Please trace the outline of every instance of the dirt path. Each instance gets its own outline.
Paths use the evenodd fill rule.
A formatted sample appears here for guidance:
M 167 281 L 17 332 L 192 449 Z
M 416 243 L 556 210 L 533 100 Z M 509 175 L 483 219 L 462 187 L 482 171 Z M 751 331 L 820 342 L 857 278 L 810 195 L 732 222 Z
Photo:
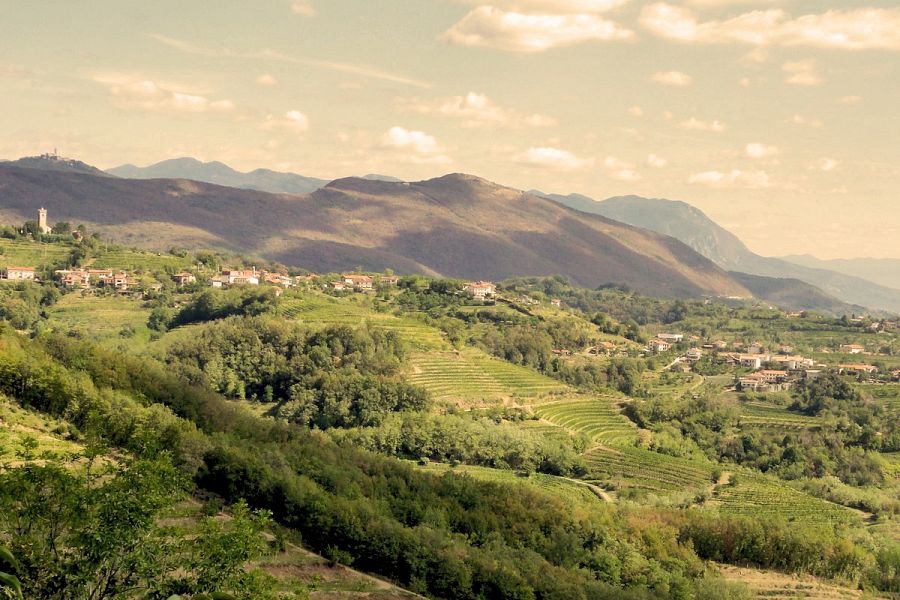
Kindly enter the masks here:
M 581 480 L 561 476 L 558 478 L 584 486 L 588 488 L 603 501 L 609 503 L 614 503 L 615 501 L 607 492 L 597 485 Z

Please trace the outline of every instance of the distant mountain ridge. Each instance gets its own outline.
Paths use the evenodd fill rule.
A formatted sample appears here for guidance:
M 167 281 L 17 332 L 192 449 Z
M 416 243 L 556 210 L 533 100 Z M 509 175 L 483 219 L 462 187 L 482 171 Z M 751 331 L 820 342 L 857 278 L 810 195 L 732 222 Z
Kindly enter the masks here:
M 328 180 L 305 176 L 293 173 L 275 171 L 267 169 L 258 169 L 248 172 L 240 172 L 218 161 L 204 162 L 190 157 L 166 160 L 143 168 L 128 164 L 110 169 L 106 173 L 120 177 L 134 179 L 186 179 L 242 189 L 251 189 L 273 193 L 305 194 L 320 188 L 329 182 Z
M 825 269 L 849 275 L 854 275 L 893 289 L 900 291 L 900 259 L 888 259 L 860 258 L 823 260 L 809 255 L 792 255 L 779 258 L 785 261 L 809 268 Z M 900 251 L 900 241 L 898 241 L 898 251 Z
M 157 248 L 206 246 L 238 251 L 320 271 L 337 271 L 361 266 L 371 271 L 391 267 L 398 272 L 499 280 L 512 276 L 561 274 L 586 287 L 619 282 L 643 293 L 660 296 L 751 296 L 749 291 L 712 262 L 671 237 L 562 207 L 551 201 L 467 175 L 455 174 L 419 182 L 404 183 L 358 178 L 339 179 L 308 195 L 279 195 L 182 179 L 128 179 L 0 166 L 0 219 L 13 223 L 31 217 L 36 205 L 50 209 L 51 218 L 84 224 L 108 237 L 129 244 Z
M 101 176 L 109 176 L 111 175 L 99 169 L 78 160 L 60 157 L 55 154 L 45 154 L 37 156 L 25 157 L 16 160 L 0 161 L 0 166 L 5 166 L 20 167 L 50 171 L 56 171 L 74 173 L 80 173 Z
M 717 224 L 698 209 L 684 202 L 631 196 L 614 197 L 603 201 L 596 201 L 586 196 L 576 194 L 564 195 L 535 192 L 568 207 L 592 214 L 596 214 L 676 237 L 726 270 L 780 279 L 795 279 L 812 285 L 829 295 L 847 304 L 900 313 L 900 291 L 858 277 L 821 268 L 813 268 L 774 258 L 760 256 L 749 250 L 740 239 Z

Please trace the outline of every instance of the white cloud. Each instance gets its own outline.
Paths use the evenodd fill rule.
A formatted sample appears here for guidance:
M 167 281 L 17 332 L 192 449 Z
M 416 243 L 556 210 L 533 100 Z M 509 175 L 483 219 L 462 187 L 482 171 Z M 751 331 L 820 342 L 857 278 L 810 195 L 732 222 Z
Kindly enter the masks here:
M 856 105 L 862 102 L 863 98 L 857 95 L 849 95 L 838 98 L 837 102 L 841 104 L 848 105 Z
M 810 60 L 790 61 L 783 63 L 782 69 L 786 75 L 785 83 L 804 86 L 813 86 L 822 84 L 823 80 L 816 70 L 816 64 L 815 60 L 809 59 Z
M 230 112 L 235 110 L 236 106 L 231 100 L 225 99 L 211 100 L 205 95 L 200 94 L 189 88 L 173 89 L 177 84 L 170 83 L 121 75 L 98 75 L 93 78 L 96 82 L 107 85 L 116 105 L 122 108 L 152 111 L 203 112 Z
M 636 171 L 632 169 L 621 169 L 610 172 L 610 177 L 623 181 L 632 182 L 640 180 L 640 174 Z
M 625 4 L 630 0 L 492 0 L 491 4 L 501 9 L 526 12 L 563 13 L 569 12 L 578 13 L 598 13 L 612 10 Z M 463 0 L 469 4 L 484 4 L 484 0 Z
M 434 137 L 422 131 L 414 130 L 409 130 L 400 126 L 393 126 L 382 137 L 382 146 L 394 150 L 403 152 L 405 160 L 418 164 L 447 164 L 453 161 L 444 154 L 445 150 Z
M 724 132 L 726 128 L 725 124 L 718 120 L 708 121 L 700 120 L 694 117 L 692 117 L 680 123 L 680 127 L 690 130 L 705 131 L 717 133 Z
M 724 20 L 701 21 L 691 10 L 661 2 L 645 6 L 641 13 L 640 22 L 648 30 L 662 37 L 683 42 L 704 43 L 741 43 L 762 46 L 800 46 L 856 50 L 861 49 L 900 50 L 900 9 L 887 9 L 865 8 L 845 10 L 829 10 L 825 12 L 794 17 L 782 9 L 774 8 L 749 12 Z
M 709 171 L 697 173 L 689 177 L 688 182 L 691 183 L 704 185 L 715 188 L 734 188 L 739 187 L 752 189 L 765 188 L 771 185 L 769 175 L 764 171 L 745 171 L 734 169 L 728 172 L 716 171 Z
M 680 71 L 670 71 L 666 72 L 658 72 L 652 75 L 652 81 L 665 85 L 674 86 L 689 86 L 692 82 L 692 77 Z
M 668 160 L 657 155 L 650 153 L 647 158 L 647 164 L 652 167 L 657 168 L 662 168 L 668 165 Z
M 532 147 L 519 157 L 519 161 L 530 165 L 548 168 L 563 171 L 570 171 L 579 169 L 588 166 L 591 162 L 590 160 L 581 158 L 570 152 L 562 149 L 551 147 Z
M 294 14 L 302 16 L 311 17 L 315 16 L 318 14 L 315 8 L 312 4 L 311 0 L 294 0 L 291 5 L 291 10 Z
M 745 147 L 744 156 L 751 159 L 763 159 L 770 158 L 778 154 L 779 150 L 776 146 L 763 144 L 764 143 L 753 142 L 755 143 L 748 143 Z
M 633 32 L 612 21 L 590 13 L 561 14 L 533 14 L 503 10 L 492 6 L 477 6 L 443 34 L 442 38 L 454 44 L 476 47 L 483 47 L 512 52 L 533 53 L 590 41 L 628 40 L 634 36 Z
M 628 109 L 628 113 L 633 116 L 636 117 L 642 117 L 644 113 L 642 108 L 638 106 L 633 106 Z
M 256 81 L 259 85 L 268 86 L 274 86 L 278 84 L 278 80 L 273 76 L 269 74 L 262 74 L 257 77 Z
M 841 164 L 837 160 L 830 158 L 825 158 L 818 160 L 810 169 L 815 170 L 826 172 L 831 171 L 837 168 Z
M 804 126 L 812 128 L 822 128 L 824 125 L 822 121 L 818 119 L 805 117 L 799 114 L 794 114 L 788 121 L 789 123 L 794 124 L 800 126 Z
M 613 156 L 606 156 L 602 162 L 602 166 L 606 169 L 609 176 L 622 181 L 636 181 L 640 179 L 640 176 L 636 169 L 635 165 L 629 162 Z
M 401 110 L 423 114 L 432 114 L 461 119 L 464 127 L 496 126 L 501 125 L 509 127 L 549 127 L 558 124 L 555 118 L 540 114 L 526 114 L 500 106 L 484 94 L 470 92 L 463 96 L 455 96 L 430 100 L 425 100 L 418 98 L 401 98 L 395 102 Z
M 276 129 L 286 129 L 298 133 L 303 133 L 309 130 L 309 119 L 305 114 L 298 110 L 290 110 L 280 116 L 268 115 L 260 127 L 267 130 Z

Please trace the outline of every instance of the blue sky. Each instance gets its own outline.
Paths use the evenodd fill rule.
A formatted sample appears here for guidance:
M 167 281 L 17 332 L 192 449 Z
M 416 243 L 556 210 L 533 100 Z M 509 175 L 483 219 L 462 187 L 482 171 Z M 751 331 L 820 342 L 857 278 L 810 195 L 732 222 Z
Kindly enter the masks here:
M 7 2 L 0 29 L 0 157 L 12 158 L 53 149 L 105 168 L 124 163 L 146 164 L 183 155 L 224 162 L 243 170 L 266 167 L 326 178 L 378 172 L 413 180 L 455 171 L 470 172 L 514 187 L 605 197 L 628 193 L 685 200 L 698 206 L 762 254 L 811 253 L 821 257 L 856 256 L 900 257 L 900 214 L 897 187 L 900 171 L 900 9 L 895 2 L 840 0 L 364 0 L 157 1 Z

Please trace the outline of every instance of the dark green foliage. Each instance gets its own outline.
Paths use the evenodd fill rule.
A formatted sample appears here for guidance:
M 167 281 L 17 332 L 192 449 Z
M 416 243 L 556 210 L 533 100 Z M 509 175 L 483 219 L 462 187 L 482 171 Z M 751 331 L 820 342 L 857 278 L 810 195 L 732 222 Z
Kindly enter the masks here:
M 270 286 L 248 286 L 236 286 L 227 290 L 207 289 L 197 294 L 191 301 L 176 314 L 172 320 L 171 326 L 179 326 L 197 322 L 209 321 L 235 315 L 252 316 L 273 312 L 277 304 L 277 296 L 274 288 Z

